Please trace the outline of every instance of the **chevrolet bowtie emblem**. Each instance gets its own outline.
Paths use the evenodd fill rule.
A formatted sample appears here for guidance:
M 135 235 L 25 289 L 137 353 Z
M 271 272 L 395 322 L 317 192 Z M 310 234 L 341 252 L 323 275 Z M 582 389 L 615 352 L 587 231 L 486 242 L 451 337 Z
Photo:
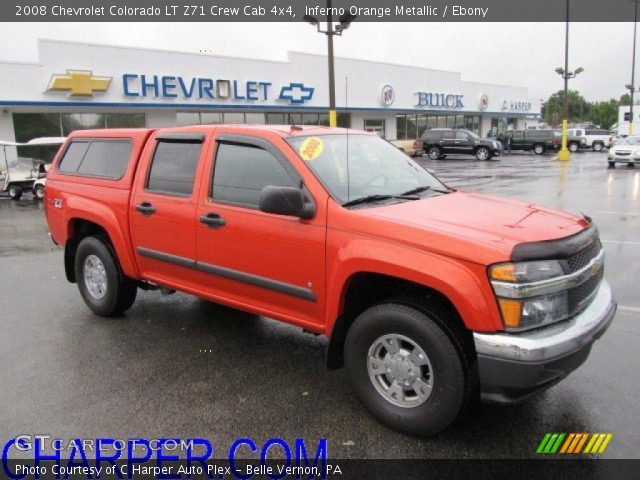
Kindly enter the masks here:
M 93 76 L 91 71 L 87 71 L 67 70 L 67 75 L 53 75 L 48 86 L 48 90 L 57 91 L 68 91 L 71 96 L 93 96 L 94 92 L 106 92 L 111 82 L 111 77 L 103 77 Z

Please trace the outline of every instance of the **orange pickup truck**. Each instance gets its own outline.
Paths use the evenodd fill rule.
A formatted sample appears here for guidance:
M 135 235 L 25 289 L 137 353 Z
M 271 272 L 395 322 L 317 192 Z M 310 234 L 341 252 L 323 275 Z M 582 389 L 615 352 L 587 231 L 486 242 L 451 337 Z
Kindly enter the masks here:
M 594 341 L 602 335 L 612 320 L 617 306 L 603 275 L 604 252 L 592 221 L 535 205 L 457 190 L 446 185 L 386 141 L 366 132 L 322 127 L 221 125 L 173 128 L 79 131 L 70 135 L 49 172 L 45 193 L 46 214 L 53 242 L 63 246 L 67 280 L 77 283 L 86 305 L 99 316 L 119 315 L 133 305 L 138 289 L 176 290 L 276 319 L 328 337 L 327 360 L 330 369 L 345 365 L 355 390 L 363 405 L 382 423 L 413 435 L 433 435 L 450 425 L 477 398 L 504 403 L 518 401 L 561 380 L 586 360 Z

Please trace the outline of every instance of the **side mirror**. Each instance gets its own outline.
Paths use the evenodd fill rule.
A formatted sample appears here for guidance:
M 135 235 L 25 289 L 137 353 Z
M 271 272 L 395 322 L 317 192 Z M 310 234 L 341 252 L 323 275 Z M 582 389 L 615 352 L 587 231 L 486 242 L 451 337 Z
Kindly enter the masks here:
M 304 208 L 304 200 L 302 190 L 299 188 L 287 186 L 266 186 L 261 190 L 260 198 L 259 209 L 266 213 L 291 216 L 302 217 Z

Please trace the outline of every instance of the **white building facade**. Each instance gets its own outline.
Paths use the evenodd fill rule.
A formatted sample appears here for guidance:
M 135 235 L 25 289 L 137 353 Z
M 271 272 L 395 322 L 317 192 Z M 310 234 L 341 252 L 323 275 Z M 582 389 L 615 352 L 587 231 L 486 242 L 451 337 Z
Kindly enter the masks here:
M 158 127 L 204 123 L 328 124 L 328 96 L 327 61 L 325 56 L 294 52 L 290 52 L 285 62 L 49 40 L 38 40 L 39 60 L 34 63 L 0 62 L 0 139 L 23 142 L 38 136 L 65 136 L 74 129 L 124 127 Z M 440 127 L 468 128 L 485 137 L 489 130 L 534 128 L 540 117 L 540 101 L 530 97 L 526 88 L 463 81 L 459 73 L 353 59 L 336 58 L 336 101 L 339 125 L 378 132 L 389 140 L 418 138 L 426 129 Z M 9 157 L 16 157 L 16 152 L 8 151 Z

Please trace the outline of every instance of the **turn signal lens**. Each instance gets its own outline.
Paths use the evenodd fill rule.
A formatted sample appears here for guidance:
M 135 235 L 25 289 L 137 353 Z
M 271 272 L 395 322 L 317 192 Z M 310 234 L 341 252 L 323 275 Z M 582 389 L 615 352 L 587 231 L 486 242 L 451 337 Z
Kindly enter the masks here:
M 515 265 L 511 263 L 497 265 L 491 268 L 490 274 L 492 279 L 497 280 L 508 281 L 512 282 L 516 281 L 515 269 Z
M 521 313 L 522 305 L 520 301 L 516 300 L 504 299 L 498 299 L 503 320 L 506 328 L 520 328 Z

